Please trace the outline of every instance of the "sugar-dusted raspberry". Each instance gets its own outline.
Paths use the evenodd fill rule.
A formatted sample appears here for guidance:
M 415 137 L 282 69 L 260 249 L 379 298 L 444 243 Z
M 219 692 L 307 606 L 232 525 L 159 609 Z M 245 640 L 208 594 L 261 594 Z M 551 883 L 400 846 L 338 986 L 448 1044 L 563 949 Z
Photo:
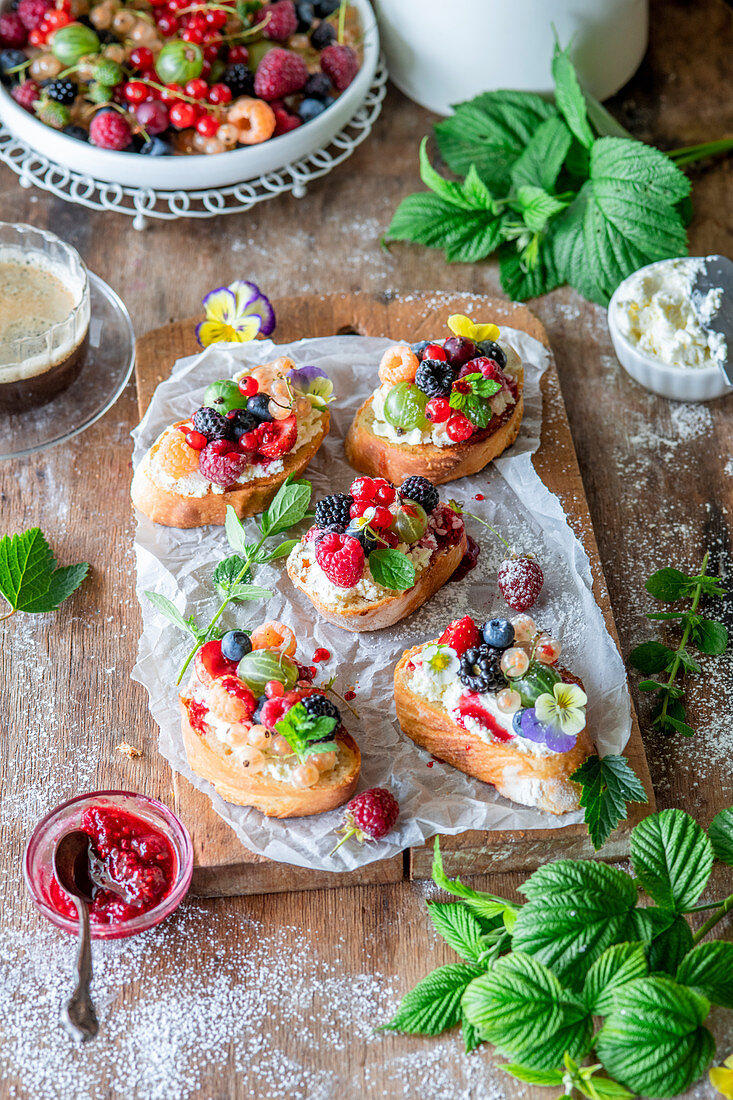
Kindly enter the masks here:
M 199 463 L 199 469 L 202 475 L 214 484 L 226 489 L 235 483 L 249 463 L 248 457 L 237 450 L 217 454 L 219 440 L 209 444 L 200 452 Z
M 540 594 L 544 581 L 543 572 L 538 562 L 531 556 L 513 556 L 503 561 L 498 570 L 498 586 L 508 606 L 519 612 L 524 612 L 533 606 Z
M 358 841 L 382 839 L 392 830 L 399 816 L 399 804 L 391 792 L 384 788 L 372 788 L 358 795 L 349 802 L 346 808 L 343 828 L 339 831 L 345 833 L 333 851 L 354 835 Z
M 49 9 L 53 7 L 51 0 L 20 0 L 17 10 L 17 14 L 24 25 L 29 31 L 37 28 L 41 23 Z
M 268 51 L 262 59 L 256 71 L 254 88 L 256 95 L 266 100 L 277 100 L 302 90 L 308 78 L 308 70 L 305 62 L 301 56 L 285 49 L 276 48 Z
M 331 80 L 337 91 L 344 91 L 350 84 L 358 72 L 359 64 L 357 55 L 351 47 L 344 45 L 335 44 L 327 46 L 321 53 L 320 58 L 321 69 Z
M 11 95 L 16 102 L 28 111 L 32 111 L 34 103 L 39 100 L 42 91 L 36 81 L 28 80 L 11 88 Z
M 91 143 L 100 148 L 117 151 L 123 151 L 129 147 L 132 139 L 132 135 L 129 124 L 123 115 L 113 109 L 101 111 L 94 116 L 90 124 L 89 130 Z
M 468 649 L 478 646 L 480 642 L 479 630 L 471 617 L 467 615 L 462 618 L 451 622 L 439 639 L 439 643 L 449 646 L 454 649 L 458 656 L 462 656 Z
M 356 585 L 363 575 L 365 559 L 364 551 L 359 541 L 351 536 L 332 532 L 319 539 L 316 545 L 316 561 L 331 582 L 339 587 L 350 588 Z
M 275 2 L 265 4 L 257 13 L 257 23 L 266 23 L 262 32 L 265 38 L 273 41 L 284 42 L 297 31 L 298 21 L 293 0 L 275 0 Z
M 4 48 L 19 49 L 25 45 L 27 40 L 27 29 L 17 12 L 9 11 L 0 13 L 0 47 Z

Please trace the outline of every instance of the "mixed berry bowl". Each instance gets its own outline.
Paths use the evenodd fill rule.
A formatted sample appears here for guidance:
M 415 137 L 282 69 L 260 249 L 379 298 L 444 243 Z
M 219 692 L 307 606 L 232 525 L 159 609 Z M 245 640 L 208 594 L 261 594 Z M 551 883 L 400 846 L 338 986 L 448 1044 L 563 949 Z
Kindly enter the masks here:
M 193 852 L 190 837 L 179 819 L 159 801 L 133 792 L 117 791 L 101 791 L 79 796 L 60 805 L 39 822 L 27 845 L 23 866 L 25 881 L 34 903 L 40 912 L 60 929 L 76 935 L 78 926 L 75 904 L 58 885 L 53 872 L 53 853 L 60 836 L 79 827 L 89 834 L 97 869 L 125 890 L 124 896 L 99 887 L 90 906 L 91 936 L 96 939 L 114 939 L 127 937 L 154 927 L 173 913 L 187 893 L 192 878 Z
M 354 116 L 366 98 L 377 67 L 379 43 L 376 21 L 368 0 L 348 0 L 345 41 L 353 42 L 351 71 L 339 69 L 340 59 L 327 53 L 342 48 L 338 6 L 329 16 L 320 17 L 336 0 L 277 0 L 247 4 L 271 31 L 255 29 L 256 39 L 230 35 L 227 27 L 215 28 L 215 44 L 210 46 L 211 32 L 186 23 L 194 17 L 217 19 L 223 11 L 235 16 L 234 0 L 139 0 L 94 0 L 90 8 L 88 0 L 20 0 L 25 6 L 49 4 L 50 29 L 25 30 L 35 37 L 19 50 L 36 63 L 34 74 L 22 70 L 24 84 L 33 77 L 39 86 L 34 105 L 18 96 L 18 73 L 6 70 L 0 89 L 0 120 L 13 135 L 50 161 L 93 179 L 129 187 L 177 192 L 232 186 L 273 173 L 326 147 Z M 6 16 L 6 36 L 0 35 L 0 55 L 12 42 L 13 22 L 20 26 L 18 0 L 0 0 L 0 32 Z M 134 13 L 139 22 L 127 31 L 115 31 L 96 25 L 96 9 L 109 5 L 112 19 Z M 112 89 L 104 87 L 111 64 L 123 68 L 125 77 Z M 284 14 L 283 34 L 299 20 L 295 33 L 267 40 L 267 33 L 277 34 Z M 330 90 L 319 87 L 327 70 L 332 73 Z M 124 150 L 126 120 L 134 134 Z M 313 31 L 301 31 L 314 9 Z M 307 66 L 309 85 L 304 87 L 301 80 Z M 45 105 L 38 118 L 39 95 Z M 238 65 L 240 80 L 230 71 Z M 218 59 L 208 60 L 218 46 Z M 165 65 L 157 64 L 165 51 Z

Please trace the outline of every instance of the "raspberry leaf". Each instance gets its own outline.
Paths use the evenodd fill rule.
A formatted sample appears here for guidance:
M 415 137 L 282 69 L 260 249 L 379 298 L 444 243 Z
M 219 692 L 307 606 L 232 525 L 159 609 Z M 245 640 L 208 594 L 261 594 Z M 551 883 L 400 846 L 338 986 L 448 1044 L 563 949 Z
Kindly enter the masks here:
M 632 831 L 630 843 L 632 863 L 637 876 L 646 891 L 658 905 L 678 913 L 684 911 L 694 904 L 704 889 L 712 869 L 714 857 L 712 844 L 700 825 L 689 815 L 678 809 L 668 809 L 642 820 Z
M 647 975 L 648 966 L 643 943 L 624 943 L 611 946 L 598 958 L 588 972 L 583 989 L 583 996 L 589 1011 L 594 1015 L 607 1015 L 611 1010 L 615 993 L 627 982 Z
M 716 858 L 733 867 L 733 807 L 721 811 L 714 817 L 708 829 L 708 834 Z
M 383 1029 L 396 1030 L 412 1034 L 436 1035 L 462 1021 L 461 1000 L 470 983 L 482 973 L 482 969 L 476 965 L 462 964 L 452 964 L 438 968 L 421 981 L 403 999 L 396 1013 L 388 1023 L 382 1025 Z
M 546 190 L 551 190 L 554 186 L 572 141 L 571 135 L 564 121 L 557 116 L 552 116 L 541 123 L 511 169 L 511 178 L 514 186 L 533 185 Z
M 467 961 L 478 962 L 488 947 L 483 939 L 483 931 L 481 923 L 463 904 L 456 902 L 449 903 L 427 902 L 428 912 L 434 928 L 457 954 Z
M 444 869 L 438 838 L 436 837 L 434 847 L 434 855 L 432 869 L 432 879 L 438 887 L 455 896 L 462 898 L 467 906 L 476 916 L 486 919 L 501 917 L 507 911 L 515 913 L 517 908 L 506 900 L 484 892 L 477 891 L 463 884 L 459 878 L 450 879 Z
M 563 281 L 556 268 L 554 256 L 547 236 L 542 239 L 537 237 L 520 255 L 513 246 L 502 246 L 499 255 L 499 266 L 502 288 L 513 300 L 523 300 L 546 293 L 560 285 Z
M 460 262 L 473 263 L 485 258 L 493 252 L 501 240 L 501 219 L 488 211 L 470 211 L 455 205 L 436 195 L 429 192 L 409 195 L 398 206 L 385 236 L 387 240 L 401 240 L 444 249 L 448 262 Z
M 469 1021 L 463 1016 L 461 1022 L 463 1041 L 464 1039 L 464 1050 L 466 1054 L 470 1053 L 479 1046 L 482 1040 L 477 1031 Z
M 581 786 L 580 804 L 584 811 L 584 818 L 592 842 L 596 851 L 602 846 L 616 827 L 627 815 L 627 802 L 646 803 L 647 797 L 643 786 L 624 756 L 609 754 L 602 758 L 592 755 L 569 777 Z
M 403 591 L 412 587 L 415 583 L 416 575 L 414 565 L 406 555 L 396 549 L 388 548 L 373 551 L 369 558 L 369 568 L 376 583 L 387 589 L 398 591 Z
M 672 914 L 668 911 L 649 908 L 644 911 L 653 918 L 655 933 L 648 947 L 648 962 L 650 972 L 662 972 L 673 977 L 684 956 L 690 951 L 693 945 L 693 935 L 687 920 L 679 914 L 665 924 Z
M 585 98 L 580 86 L 574 67 L 569 56 L 569 49 L 563 51 L 556 42 L 552 66 L 552 72 L 555 88 L 555 98 L 557 106 L 571 132 L 583 146 L 590 149 L 595 139 L 587 119 L 587 111 Z
M 733 1008 L 733 943 L 718 941 L 710 941 L 697 944 L 683 958 L 677 970 L 676 979 L 678 983 L 693 988 L 713 1003 L 728 1008 Z
M 540 1071 L 517 1063 L 508 1063 L 497 1067 L 518 1080 L 528 1084 L 532 1084 L 544 1087 L 561 1087 L 563 1083 L 563 1070 L 557 1069 Z
M 38 527 L 11 536 L 5 535 L 0 540 L 0 592 L 11 608 L 6 618 L 18 611 L 35 614 L 54 611 L 78 588 L 88 573 L 89 563 L 83 563 L 59 568 L 54 555 L 43 533 Z

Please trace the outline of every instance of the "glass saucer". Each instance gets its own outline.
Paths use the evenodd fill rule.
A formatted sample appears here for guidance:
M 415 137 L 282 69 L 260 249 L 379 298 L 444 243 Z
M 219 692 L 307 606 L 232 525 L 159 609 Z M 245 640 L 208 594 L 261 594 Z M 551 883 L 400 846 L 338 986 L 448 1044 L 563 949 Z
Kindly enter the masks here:
M 75 378 L 69 386 L 46 404 L 17 413 L 0 410 L 0 459 L 15 458 L 31 454 L 71 438 L 92 425 L 111 408 L 121 395 L 131 375 L 134 364 L 135 338 L 128 311 L 119 297 L 101 278 L 89 271 L 91 316 L 88 333 L 88 341 L 81 357 L 81 365 Z

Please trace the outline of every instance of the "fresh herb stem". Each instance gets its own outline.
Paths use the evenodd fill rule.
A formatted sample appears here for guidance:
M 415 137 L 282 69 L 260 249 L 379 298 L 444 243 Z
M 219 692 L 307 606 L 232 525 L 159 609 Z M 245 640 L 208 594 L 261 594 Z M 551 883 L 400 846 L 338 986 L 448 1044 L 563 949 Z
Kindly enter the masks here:
M 660 724 L 664 724 L 667 717 L 668 704 L 671 697 L 670 690 L 673 686 L 681 663 L 681 654 L 684 650 L 692 630 L 692 621 L 688 619 L 685 626 L 670 669 L 664 692 L 664 697 L 660 713 Z M 696 612 L 702 593 L 702 584 L 700 579 L 696 585 L 692 601 L 691 610 L 692 615 Z M 705 576 L 710 552 L 706 550 L 700 571 L 701 577 Z
M 684 167 L 705 158 L 722 154 L 733 150 L 733 138 L 727 138 L 685 147 L 670 151 L 666 154 L 679 167 Z
M 721 903 L 719 903 L 719 908 L 701 927 L 693 936 L 693 944 L 696 945 L 733 909 L 733 893 Z
M 507 550 L 511 552 L 512 548 L 509 542 L 489 523 L 480 517 L 464 509 L 458 502 L 451 500 L 448 506 L 460 514 L 470 518 L 482 525 L 494 534 L 497 539 L 502 543 Z

